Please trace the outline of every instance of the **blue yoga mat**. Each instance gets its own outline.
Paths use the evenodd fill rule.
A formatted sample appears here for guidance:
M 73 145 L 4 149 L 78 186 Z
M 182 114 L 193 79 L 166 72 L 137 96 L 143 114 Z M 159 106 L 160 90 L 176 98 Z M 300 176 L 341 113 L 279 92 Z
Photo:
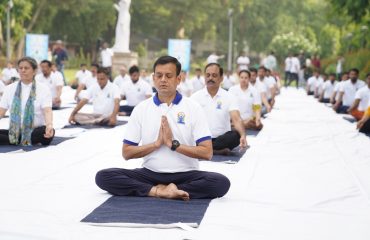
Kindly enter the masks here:
M 210 203 L 211 199 L 192 199 L 188 201 L 165 199 L 149 197 L 113 196 L 98 207 L 81 221 L 95 225 L 103 224 L 111 224 L 110 226 L 142 227 L 149 226 L 154 227 L 157 225 L 161 226 L 179 223 L 187 224 L 189 226 L 195 227 L 199 226 Z
M 0 145 L 0 153 L 5 153 L 20 150 L 27 151 L 31 151 L 36 150 L 42 148 L 49 147 L 47 146 L 39 145 L 27 146 L 9 145 Z M 58 144 L 70 139 L 72 139 L 72 137 L 54 137 L 52 141 L 49 146 L 58 145 Z
M 92 129 L 104 128 L 108 129 L 113 128 L 117 126 L 125 125 L 128 122 L 126 121 L 118 120 L 115 126 L 111 127 L 113 126 L 101 125 L 83 125 L 77 124 L 71 125 L 67 125 L 63 128 L 67 129 L 70 128 L 75 128 Z
M 245 154 L 246 150 L 247 149 L 243 150 L 240 151 L 240 148 L 238 146 L 231 151 L 229 155 L 213 155 L 211 161 L 216 162 L 220 162 L 231 163 L 231 164 L 239 162 L 239 161 L 244 154 Z

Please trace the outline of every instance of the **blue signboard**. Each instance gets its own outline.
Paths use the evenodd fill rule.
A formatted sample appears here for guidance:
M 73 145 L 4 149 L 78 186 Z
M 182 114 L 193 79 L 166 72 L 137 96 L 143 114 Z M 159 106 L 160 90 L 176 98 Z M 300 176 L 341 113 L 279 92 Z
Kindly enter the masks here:
M 182 66 L 182 70 L 188 72 L 190 69 L 191 46 L 191 40 L 175 39 L 169 39 L 168 42 L 168 53 L 169 55 L 177 58 L 178 59 Z
M 31 57 L 36 58 L 37 62 L 41 62 L 43 60 L 48 59 L 48 46 L 49 36 L 44 34 L 26 34 L 26 44 L 25 55 Z

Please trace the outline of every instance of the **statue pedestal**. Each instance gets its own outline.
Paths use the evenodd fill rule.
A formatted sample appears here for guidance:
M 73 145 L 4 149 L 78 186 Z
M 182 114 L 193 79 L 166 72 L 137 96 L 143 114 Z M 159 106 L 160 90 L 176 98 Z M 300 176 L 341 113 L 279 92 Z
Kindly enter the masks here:
M 135 52 L 114 52 L 113 58 L 112 61 L 112 75 L 115 76 L 119 74 L 119 70 L 122 65 L 126 66 L 127 70 L 127 72 L 129 68 L 134 65 L 138 66 L 138 54 Z

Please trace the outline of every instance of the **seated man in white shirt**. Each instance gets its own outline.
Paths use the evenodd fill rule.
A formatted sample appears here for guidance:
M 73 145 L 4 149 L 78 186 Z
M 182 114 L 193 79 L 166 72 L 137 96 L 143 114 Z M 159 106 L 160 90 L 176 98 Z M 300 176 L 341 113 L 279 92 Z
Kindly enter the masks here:
M 331 97 L 330 102 L 334 105 L 339 98 L 339 89 L 340 89 L 342 84 L 346 81 L 349 80 L 349 74 L 348 72 L 344 72 L 341 76 L 341 78 L 337 84 L 335 85 L 332 96 Z
M 187 73 L 185 71 L 181 71 L 180 75 L 181 79 L 181 80 L 180 84 L 179 84 L 177 89 L 181 95 L 188 97 L 190 97 L 192 95 L 193 91 L 193 86 L 189 79 L 187 77 Z
M 83 95 L 85 88 L 86 90 L 93 86 L 97 84 L 97 71 L 99 67 L 100 66 L 96 64 L 92 64 L 91 67 L 91 76 L 90 76 L 80 80 L 82 81 L 80 82 L 76 91 L 74 99 L 78 102 L 84 97 Z
M 148 98 L 152 97 L 153 92 L 151 86 L 146 82 L 140 79 L 140 72 L 138 66 L 132 66 L 129 70 L 130 80 L 123 83 L 121 91 L 121 99 L 125 99 L 127 102 L 127 104 L 123 106 L 120 106 L 119 111 L 119 116 L 130 116 L 132 112 L 136 105 Z
M 336 83 L 336 74 L 333 73 L 329 74 L 329 79 L 323 83 L 322 90 L 320 97 L 319 96 L 319 101 L 325 103 L 330 103 L 330 97 L 331 97 L 335 87 Z
M 124 65 L 119 68 L 119 75 L 118 75 L 114 78 L 113 83 L 117 85 L 120 90 L 121 91 L 122 91 L 123 85 L 126 81 L 130 81 L 130 77 L 127 73 L 126 65 L 125 67 Z
M 315 94 L 316 84 L 319 80 L 320 78 L 320 74 L 319 70 L 315 69 L 313 72 L 313 76 L 310 77 L 307 81 L 306 89 L 307 95 L 313 95 Z
M 1 73 L 2 77 L 2 82 L 3 80 L 4 85 L 7 85 L 12 83 L 18 79 L 20 78 L 19 74 L 16 68 L 15 69 L 12 62 L 8 62 L 7 65 L 7 67 L 3 69 Z
M 367 103 L 369 102 L 370 96 L 370 73 L 368 73 L 366 77 L 366 83 L 367 85 L 361 88 L 356 92 L 354 104 L 353 102 L 352 106 L 346 111 L 349 113 L 358 121 L 362 118 L 367 108 Z
M 84 79 L 89 78 L 93 75 L 92 74 L 87 68 L 87 65 L 84 63 L 83 62 L 80 66 L 80 70 L 77 71 L 75 75 L 75 80 L 73 84 L 72 83 L 71 88 L 76 89 L 80 83 L 84 81 Z
M 70 124 L 91 125 L 104 125 L 115 126 L 117 121 L 117 116 L 119 108 L 120 95 L 118 87 L 109 81 L 109 73 L 108 69 L 104 68 L 99 68 L 97 71 L 97 83 L 86 91 L 86 94 L 71 113 L 69 120 Z M 93 104 L 94 109 L 94 113 L 79 113 L 80 109 L 91 100 Z
M 223 77 L 222 88 L 226 90 L 230 90 L 228 89 L 235 85 L 236 81 L 236 80 L 232 72 L 233 71 L 227 71 L 225 75 Z
M 338 113 L 347 113 L 348 109 L 351 107 L 355 100 L 355 96 L 357 91 L 358 90 L 364 86 L 365 86 L 365 83 L 361 80 L 358 79 L 359 74 L 359 70 L 355 68 L 354 68 L 349 71 L 349 74 L 350 80 L 344 82 L 339 90 L 339 96 L 338 100 L 333 107 L 334 110 Z
M 257 82 L 259 82 L 266 86 L 266 96 L 269 104 L 271 108 L 272 108 L 275 102 L 276 91 L 277 87 L 276 88 L 276 83 L 275 79 L 266 77 L 266 68 L 262 66 L 261 65 L 258 69 L 258 73 Z
M 258 71 L 254 68 L 250 68 L 251 77 L 250 78 L 250 83 L 260 94 L 262 103 L 263 103 L 261 111 L 261 115 L 271 112 L 272 109 L 271 106 L 268 101 L 267 96 L 267 89 L 266 85 L 258 81 L 257 80 Z
M 205 81 L 203 76 L 202 75 L 202 70 L 200 68 L 196 68 L 195 71 L 195 75 L 193 79 L 192 80 L 193 88 L 193 92 L 197 92 L 199 90 L 203 89 L 205 85 Z
M 327 81 L 328 77 L 329 76 L 325 73 L 324 72 L 316 83 L 314 96 L 315 98 L 319 98 L 321 95 L 323 91 L 323 86 L 326 81 Z
M 155 96 L 142 102 L 134 109 L 125 131 L 122 150 L 123 156 L 126 160 L 144 158 L 143 168 L 129 169 L 112 168 L 99 171 L 96 176 L 96 185 L 114 195 L 125 196 L 153 197 L 184 200 L 204 198 L 215 198 L 225 196 L 230 186 L 230 180 L 219 173 L 199 171 L 199 159 L 210 160 L 212 156 L 212 145 L 210 133 L 204 112 L 198 104 L 187 98 L 183 98 L 176 90 L 177 86 L 180 82 L 180 76 L 181 65 L 176 58 L 168 56 L 162 56 L 154 64 L 154 84 L 158 92 Z
M 55 110 L 55 109 L 59 109 L 61 105 L 61 97 L 62 91 L 64 84 L 63 79 L 58 78 L 54 75 L 52 73 L 52 64 L 51 62 L 47 60 L 43 60 L 40 64 L 41 70 L 42 73 L 36 75 L 35 80 L 44 84 L 49 87 L 50 91 L 52 95 L 52 109 Z
M 261 117 L 261 97 L 257 89 L 252 86 L 249 82 L 250 76 L 250 72 L 246 70 L 240 70 L 239 73 L 239 85 L 234 86 L 229 89 L 229 93 L 236 97 L 239 105 L 239 109 L 243 124 L 246 129 L 261 130 L 263 126 L 260 119 Z
M 243 126 L 236 98 L 220 87 L 223 76 L 223 69 L 218 63 L 210 63 L 205 68 L 205 72 L 206 88 L 203 89 L 193 94 L 191 98 L 200 104 L 206 113 L 208 124 L 210 127 L 212 139 L 214 154 L 219 154 L 226 155 L 230 153 L 230 151 L 239 145 L 241 148 L 245 148 L 247 145 L 244 126 Z M 235 130 L 231 129 L 230 119 L 231 120 Z

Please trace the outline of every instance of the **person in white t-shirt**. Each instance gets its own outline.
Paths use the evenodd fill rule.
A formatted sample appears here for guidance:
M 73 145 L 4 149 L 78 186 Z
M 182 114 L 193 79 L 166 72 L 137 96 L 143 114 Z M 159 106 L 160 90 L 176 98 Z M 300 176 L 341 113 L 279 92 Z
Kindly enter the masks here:
M 237 59 L 236 62 L 238 67 L 238 71 L 244 70 L 248 70 L 249 69 L 250 61 L 249 57 L 247 56 L 245 51 L 242 51 L 240 55 Z
M 203 76 L 202 75 L 202 70 L 200 68 L 196 68 L 198 69 L 195 69 L 195 75 L 192 80 L 193 88 L 193 92 L 196 92 L 204 88 L 205 84 L 205 80 Z
M 339 90 L 339 96 L 338 100 L 333 107 L 334 110 L 338 113 L 347 113 L 347 111 L 352 105 L 355 100 L 355 96 L 357 91 L 358 90 L 364 86 L 365 86 L 365 83 L 361 80 L 358 79 L 359 74 L 359 70 L 355 68 L 354 68 L 349 71 L 349 74 L 350 80 L 344 82 Z
M 207 64 L 212 63 L 218 63 L 219 58 L 220 59 L 223 59 L 224 57 L 224 55 L 220 55 L 220 56 L 215 53 L 217 52 L 214 52 L 210 54 L 207 59 Z
M 354 104 L 353 102 L 352 106 L 346 111 L 349 113 L 353 116 L 354 116 L 357 121 L 359 121 L 363 116 L 367 108 L 367 104 L 370 98 L 370 73 L 368 73 L 366 77 L 366 83 L 367 85 L 361 88 L 356 92 Z
M 181 71 L 180 75 L 181 79 L 180 85 L 179 83 L 177 90 L 180 91 L 178 92 L 184 96 L 189 97 L 192 95 L 193 91 L 193 86 L 191 82 L 187 77 L 187 73 L 185 71 Z
M 0 145 L 37 145 L 35 144 L 49 145 L 54 137 L 54 132 L 52 118 L 52 99 L 50 89 L 42 83 L 35 81 L 34 78 L 37 72 L 37 63 L 35 59 L 28 57 L 23 57 L 18 62 L 18 68 L 20 75 L 20 80 L 11 84 L 6 87 L 0 102 L 0 118 L 4 117 L 5 113 L 9 110 L 9 119 L 10 121 L 8 130 L 0 130 Z
M 109 73 L 109 78 L 111 79 L 112 61 L 113 53 L 114 55 L 113 51 L 109 46 L 107 42 L 104 42 L 102 46 L 101 55 L 101 66 L 108 69 Z
M 208 123 L 211 131 L 214 154 L 219 154 L 226 155 L 230 153 L 230 151 L 239 145 L 241 148 L 245 148 L 247 144 L 244 126 L 243 126 L 236 98 L 220 87 L 223 76 L 223 69 L 218 63 L 210 63 L 205 68 L 205 72 L 206 88 L 203 89 L 193 94 L 191 98 L 200 104 L 206 113 Z M 231 121 L 235 130 L 231 130 Z
M 299 59 L 298 58 L 298 54 L 294 54 L 294 55 L 291 60 L 290 71 L 289 69 L 290 74 L 290 78 L 288 83 L 287 86 L 291 86 L 289 85 L 294 81 L 296 81 L 296 85 L 297 89 L 299 87 L 298 80 L 298 74 L 301 68 Z
M 235 85 L 229 89 L 230 94 L 236 97 L 239 107 L 240 114 L 243 122 L 244 127 L 247 129 L 257 130 L 261 130 L 263 126 L 261 122 L 261 97 L 257 89 L 252 86 L 249 82 L 250 76 L 250 72 L 246 70 L 241 70 L 239 73 L 239 85 Z
M 265 58 L 264 63 L 264 67 L 271 70 L 272 71 L 276 71 L 277 69 L 277 60 L 275 56 L 273 51 L 271 51 L 269 55 Z
M 140 74 L 140 80 L 142 80 L 148 83 L 149 83 L 149 85 L 153 86 L 153 82 L 151 76 L 148 74 L 147 69 L 141 69 Z
M 5 85 L 7 85 L 19 79 L 19 72 L 18 74 L 16 67 L 15 69 L 12 62 L 8 62 L 7 65 L 7 67 L 3 69 L 1 73 L 2 77 L 2 81 L 3 81 Z
M 85 96 L 83 95 L 87 92 L 84 89 L 88 90 L 91 87 L 97 84 L 97 71 L 99 67 L 100 66 L 96 64 L 92 64 L 91 67 L 91 76 L 81 79 L 81 82 L 80 82 L 76 91 L 74 99 L 78 102 Z
M 43 60 L 40 64 L 41 70 L 42 73 L 36 75 L 35 80 L 44 84 L 49 87 L 50 90 L 52 95 L 52 107 L 55 111 L 55 109 L 59 109 L 61 105 L 61 96 L 64 83 L 63 79 L 57 78 L 57 76 L 52 74 L 52 64 L 51 62 L 47 60 Z
M 1 81 L 0 82 L 0 101 L 3 94 L 5 88 L 5 84 Z
M 320 97 L 319 96 L 319 101 L 325 103 L 330 103 L 330 97 L 331 97 L 335 87 L 336 83 L 336 74 L 333 73 L 329 74 L 329 79 L 323 83 L 322 90 Z
M 153 67 L 154 71 L 153 80 L 158 93 L 153 97 L 142 102 L 134 109 L 125 131 L 122 150 L 123 157 L 127 160 L 140 158 L 144 159 L 142 168 L 130 169 L 111 168 L 102 170 L 97 173 L 95 180 L 97 185 L 102 189 L 114 195 L 125 196 L 152 197 L 187 200 L 192 199 L 222 197 L 227 193 L 231 182 L 224 176 L 218 173 L 199 171 L 199 159 L 211 160 L 212 156 L 212 145 L 210 133 L 205 114 L 197 103 L 188 98 L 183 97 L 176 90 L 180 80 L 181 65 L 175 57 L 163 56 L 156 60 Z
M 328 77 L 329 76 L 325 73 L 323 73 L 316 83 L 314 96 L 318 99 L 321 95 L 323 90 L 323 86 L 326 81 L 327 81 Z
M 123 83 L 121 91 L 121 98 L 127 101 L 127 105 L 120 106 L 119 113 L 120 116 L 130 116 L 135 107 L 141 102 L 148 98 L 152 97 L 153 92 L 151 86 L 147 82 L 140 79 L 140 69 L 136 66 L 132 66 L 129 70 L 130 80 Z
M 257 81 L 266 86 L 266 96 L 269 104 L 271 108 L 273 107 L 275 103 L 276 87 L 276 80 L 275 82 L 274 78 L 267 78 L 266 75 L 266 68 L 262 66 L 261 65 L 258 69 L 258 74 Z
M 346 81 L 349 80 L 349 74 L 348 72 L 344 72 L 341 76 L 341 77 L 340 81 L 336 84 L 334 88 L 333 93 L 330 100 L 331 104 L 333 104 L 334 105 L 339 98 L 339 89 L 340 89 L 342 84 Z
M 228 89 L 236 84 L 236 80 L 232 72 L 228 70 L 224 76 L 223 78 L 222 87 L 223 89 L 228 90 Z
M 80 66 L 80 70 L 77 71 L 75 75 L 75 80 L 71 87 L 74 89 L 76 89 L 80 83 L 85 81 L 86 78 L 90 78 L 92 75 L 92 73 L 87 69 L 87 65 L 84 63 L 83 62 Z
M 251 68 L 250 71 L 251 75 L 250 79 L 250 83 L 259 93 L 261 97 L 262 103 L 263 103 L 261 111 L 261 115 L 263 115 L 269 112 L 271 112 L 272 109 L 271 106 L 268 101 L 267 96 L 267 90 L 268 92 L 266 85 L 257 80 L 258 73 L 257 69 L 253 68 Z
M 293 54 L 289 53 L 288 58 L 287 56 L 284 62 L 285 79 L 285 86 L 286 88 L 290 79 L 290 72 L 292 61 L 292 55 Z
M 130 81 L 130 77 L 127 73 L 126 65 L 125 67 L 124 65 L 120 67 L 119 72 L 120 74 L 115 77 L 113 81 L 114 84 L 117 85 L 121 92 L 122 90 L 123 85 L 126 81 Z
M 314 95 L 315 93 L 316 86 L 317 82 L 322 81 L 323 80 L 319 80 L 321 79 L 319 70 L 315 69 L 313 72 L 313 76 L 310 77 L 307 81 L 306 89 L 307 95 Z
M 120 94 L 118 87 L 109 81 L 109 71 L 105 68 L 99 68 L 97 71 L 97 84 L 88 89 L 84 97 L 77 105 L 72 112 L 69 118 L 69 124 L 92 125 L 102 125 L 115 126 L 117 122 L 117 115 L 119 110 Z M 93 104 L 93 113 L 79 113 L 80 109 L 87 103 L 91 100 Z

